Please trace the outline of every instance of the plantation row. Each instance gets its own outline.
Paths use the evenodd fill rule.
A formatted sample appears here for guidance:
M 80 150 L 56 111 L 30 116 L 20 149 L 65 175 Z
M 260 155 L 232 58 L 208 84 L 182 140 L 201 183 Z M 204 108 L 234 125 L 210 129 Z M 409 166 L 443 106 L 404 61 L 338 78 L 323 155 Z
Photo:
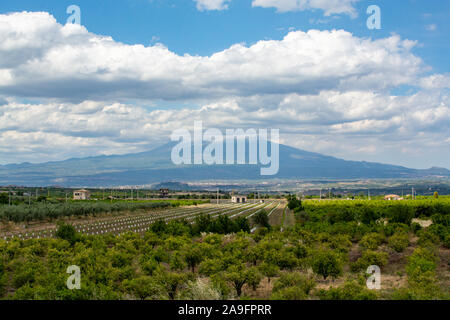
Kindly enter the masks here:
M 128 202 L 124 201 L 108 203 L 103 201 L 93 202 L 87 202 L 82 201 L 78 202 L 58 203 L 36 203 L 32 205 L 23 204 L 17 205 L 0 205 L 0 220 L 17 222 L 37 220 L 55 219 L 67 216 L 82 216 L 97 215 L 107 213 L 113 213 L 125 211 L 134 212 L 140 210 L 147 210 L 174 207 L 182 205 L 206 203 L 201 201 L 194 201 L 148 202 L 143 201 L 139 202 Z
M 302 211 L 306 213 L 306 217 L 315 221 L 321 221 L 325 220 L 331 223 L 356 221 L 364 223 L 369 223 L 378 219 L 388 218 L 390 222 L 394 222 L 410 224 L 413 218 L 425 218 L 445 215 L 450 213 L 450 199 L 444 199 L 434 200 L 431 199 L 427 200 L 395 201 L 376 200 L 370 201 L 354 201 L 342 200 L 320 201 L 302 201 L 302 208 L 297 208 L 296 212 L 301 219 Z
M 249 204 L 237 205 L 229 204 L 203 208 L 178 208 L 137 215 L 124 217 L 116 217 L 94 222 L 83 222 L 75 224 L 75 230 L 83 234 L 94 235 L 110 233 L 117 235 L 130 231 L 141 233 L 147 231 L 150 225 L 158 221 L 168 222 L 172 220 L 185 220 L 191 223 L 198 215 L 207 215 L 213 218 L 223 215 L 233 218 L 247 214 L 251 215 L 257 211 L 271 205 L 271 203 L 263 204 Z M 51 237 L 55 236 L 56 227 L 51 227 L 37 231 L 6 233 L 1 237 L 8 241 L 15 238 L 26 239 Z
M 185 221 L 173 220 L 166 224 L 161 219 L 144 233 L 128 232 L 120 236 L 75 234 L 74 230 L 58 228 L 58 239 L 39 239 L 0 241 L 0 298 L 11 299 L 244 299 L 289 299 L 294 300 L 315 299 L 338 300 L 395 299 L 449 299 L 448 272 L 448 258 L 440 240 L 431 229 L 417 229 L 402 223 L 358 225 L 354 222 L 345 222 L 336 234 L 335 226 L 323 221 L 299 223 L 280 232 L 276 228 L 266 229 L 262 228 L 251 235 L 248 231 L 240 232 L 229 224 L 233 214 L 219 216 L 214 222 L 209 218 L 217 214 L 197 216 L 194 225 Z M 382 276 L 381 290 L 370 290 L 366 287 L 367 267 L 374 264 L 381 268 Z M 70 264 L 81 268 L 81 290 L 70 290 L 66 288 L 67 268 Z M 243 211 L 250 209 L 251 205 L 239 205 Z M 360 228 L 358 235 L 352 233 L 353 228 Z M 396 278 L 399 282 L 389 283 L 389 278 Z M 238 215 L 236 220 L 249 220 Z M 255 211 L 261 205 L 253 205 Z M 246 217 L 253 213 L 249 210 Z

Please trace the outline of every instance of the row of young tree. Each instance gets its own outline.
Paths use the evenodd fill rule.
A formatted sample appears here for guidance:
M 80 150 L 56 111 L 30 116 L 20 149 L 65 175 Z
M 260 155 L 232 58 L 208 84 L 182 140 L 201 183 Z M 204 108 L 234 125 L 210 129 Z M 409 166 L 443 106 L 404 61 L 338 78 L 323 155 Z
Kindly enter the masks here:
M 117 201 L 113 202 L 103 201 L 87 201 L 55 203 L 35 203 L 32 205 L 25 204 L 15 205 L 0 205 L 0 221 L 9 221 L 18 222 L 38 220 L 48 220 L 57 219 L 62 217 L 93 216 L 103 214 L 120 212 L 125 211 L 134 212 L 138 210 L 144 210 L 159 209 L 173 207 L 177 207 L 183 205 L 196 205 L 205 202 L 199 201 L 183 200 L 177 201 L 162 201 L 158 202 L 152 201 L 138 201 L 134 202 L 126 201 Z

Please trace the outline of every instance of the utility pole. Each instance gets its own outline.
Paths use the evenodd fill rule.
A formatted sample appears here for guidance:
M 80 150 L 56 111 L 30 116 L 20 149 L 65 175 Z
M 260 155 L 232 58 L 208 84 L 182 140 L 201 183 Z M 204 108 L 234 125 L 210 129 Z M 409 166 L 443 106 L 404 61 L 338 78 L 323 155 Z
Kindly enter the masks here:
M 110 194 L 110 203 L 112 203 L 113 195 L 113 191 L 111 187 Z
M 321 188 L 320 191 L 319 202 L 321 202 L 322 193 L 321 192 Z
M 370 189 L 368 189 L 368 200 L 371 200 L 370 193 Z
M 9 201 L 9 205 L 11 205 L 11 191 L 10 189 L 8 193 Z
M 217 204 L 219 204 L 219 188 L 217 188 Z

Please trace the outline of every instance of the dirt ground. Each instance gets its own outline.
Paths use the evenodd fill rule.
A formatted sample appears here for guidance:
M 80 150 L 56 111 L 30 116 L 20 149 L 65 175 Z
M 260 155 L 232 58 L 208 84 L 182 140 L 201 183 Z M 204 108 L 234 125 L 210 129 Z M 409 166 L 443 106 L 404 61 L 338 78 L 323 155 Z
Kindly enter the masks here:
M 283 218 L 283 212 L 286 205 L 286 203 L 285 202 L 281 202 L 277 209 L 276 208 L 272 214 L 271 214 L 269 218 L 269 222 L 271 226 L 280 226 L 282 222 Z

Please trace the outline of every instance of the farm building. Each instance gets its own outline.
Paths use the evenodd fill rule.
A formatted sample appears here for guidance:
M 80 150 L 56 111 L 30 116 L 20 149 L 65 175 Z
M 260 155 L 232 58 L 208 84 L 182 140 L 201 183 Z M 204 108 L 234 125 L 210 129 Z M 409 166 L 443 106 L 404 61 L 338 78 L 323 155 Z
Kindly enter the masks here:
M 161 188 L 160 191 L 160 198 L 168 198 L 169 196 L 169 189 L 165 188 Z
M 387 195 L 383 198 L 386 200 L 403 200 L 403 198 L 399 196 L 394 194 L 389 194 L 391 195 Z
M 237 195 L 233 195 L 231 200 L 233 204 L 234 203 L 246 203 L 247 201 L 247 197 L 245 196 Z
M 73 192 L 73 196 L 74 200 L 89 200 L 90 198 L 90 193 L 89 191 L 84 189 L 79 189 L 81 190 L 76 190 Z

